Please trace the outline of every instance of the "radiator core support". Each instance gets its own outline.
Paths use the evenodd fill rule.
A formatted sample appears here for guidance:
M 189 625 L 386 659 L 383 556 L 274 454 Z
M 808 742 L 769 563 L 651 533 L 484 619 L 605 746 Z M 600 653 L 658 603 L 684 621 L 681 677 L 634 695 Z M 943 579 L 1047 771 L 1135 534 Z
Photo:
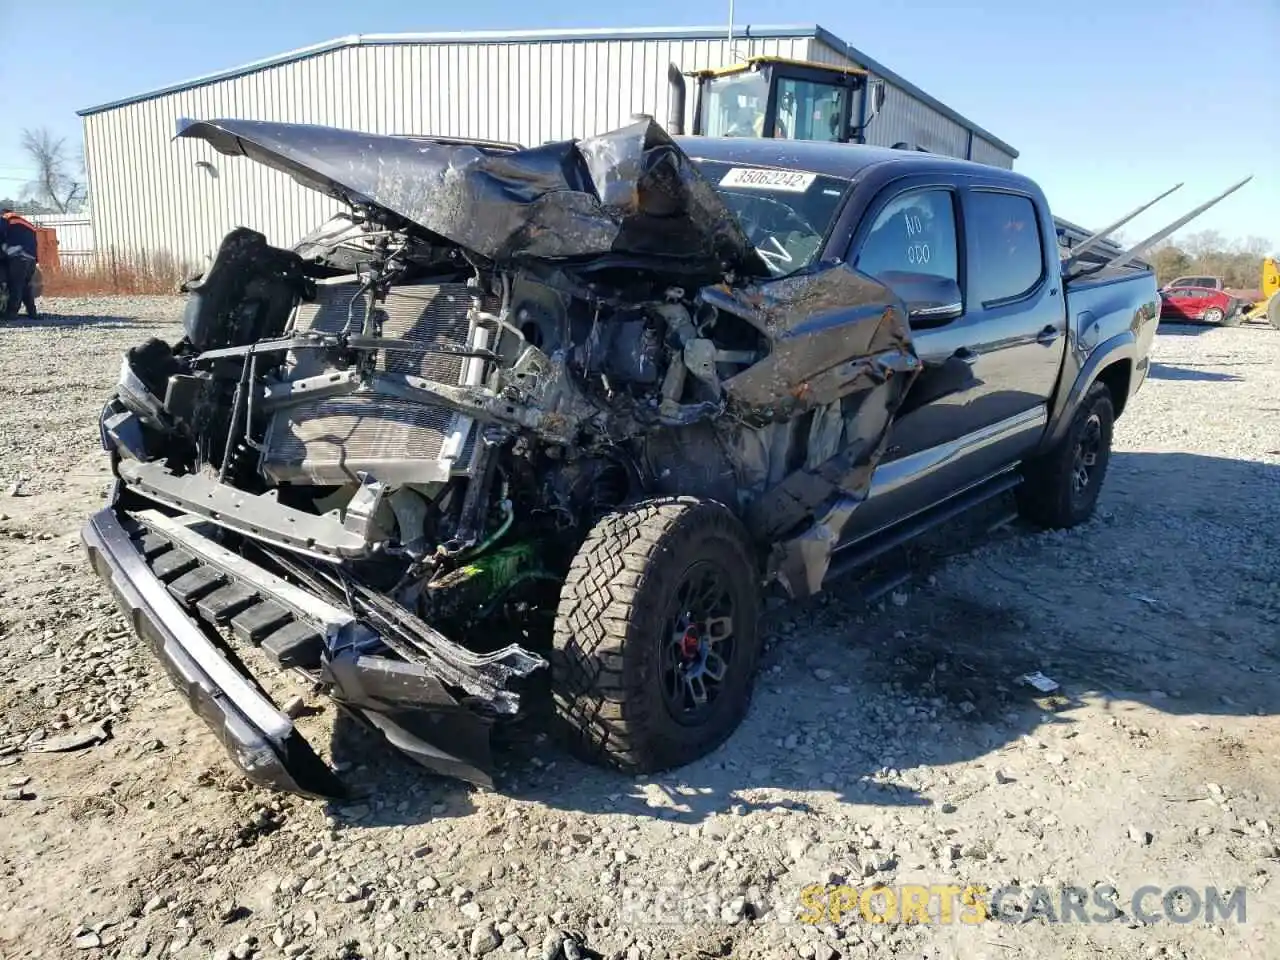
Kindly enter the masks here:
M 263 442 L 262 473 L 277 483 L 341 485 L 356 481 L 366 473 L 389 485 L 448 481 L 453 475 L 469 475 L 475 450 L 474 425 L 471 419 L 444 405 L 415 402 L 364 389 L 335 396 L 300 396 L 298 403 L 280 407 L 270 418 Z M 474 292 L 463 282 L 392 287 L 377 309 L 382 336 L 453 350 L 468 350 L 487 331 L 473 324 Z M 298 306 L 293 321 L 294 332 L 338 334 L 352 317 L 357 331 L 366 309 L 366 296 L 354 276 L 318 281 L 316 300 Z M 459 355 L 381 351 L 376 359 L 375 374 L 408 375 L 452 386 L 464 383 L 469 367 L 467 358 Z M 287 356 L 287 384 L 338 372 L 325 367 L 323 353 L 301 349 Z

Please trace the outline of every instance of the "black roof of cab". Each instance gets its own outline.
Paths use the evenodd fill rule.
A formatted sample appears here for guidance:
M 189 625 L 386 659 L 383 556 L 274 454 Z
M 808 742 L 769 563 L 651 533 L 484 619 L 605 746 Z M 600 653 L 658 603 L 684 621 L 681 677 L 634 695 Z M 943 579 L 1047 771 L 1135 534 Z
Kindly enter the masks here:
M 768 138 L 735 138 L 684 136 L 672 138 L 691 159 L 810 172 L 849 180 L 851 184 L 842 210 L 828 229 L 823 257 L 837 259 L 846 255 L 848 244 L 869 205 L 886 185 L 906 177 L 941 178 L 943 182 L 1009 189 L 1030 196 L 1038 207 L 1047 211 L 1047 203 L 1039 186 L 1031 178 L 1007 169 L 924 152 L 824 141 L 798 141 Z M 1047 216 L 1041 224 L 1043 245 L 1048 249 L 1056 248 L 1055 222 Z
M 917 172 L 948 173 L 998 179 L 1035 190 L 1034 184 L 1023 175 L 1004 169 L 929 153 L 847 143 L 761 138 L 679 136 L 672 138 L 690 158 L 747 165 L 799 170 L 849 179 L 854 179 L 871 167 L 887 164 L 897 167 L 892 174 L 905 175 Z

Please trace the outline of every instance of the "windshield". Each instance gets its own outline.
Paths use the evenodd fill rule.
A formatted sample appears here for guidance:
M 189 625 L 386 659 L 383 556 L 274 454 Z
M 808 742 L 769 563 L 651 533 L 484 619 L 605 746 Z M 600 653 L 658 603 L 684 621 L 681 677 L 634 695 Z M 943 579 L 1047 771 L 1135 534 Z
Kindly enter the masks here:
M 717 161 L 695 160 L 701 173 L 714 185 L 741 224 L 749 239 L 776 278 L 810 266 L 821 253 L 823 242 L 831 227 L 848 185 L 846 180 L 799 170 L 744 166 Z
M 701 128 L 706 135 L 716 137 L 765 137 L 763 127 L 769 92 L 767 73 L 747 72 L 713 79 L 706 84 Z

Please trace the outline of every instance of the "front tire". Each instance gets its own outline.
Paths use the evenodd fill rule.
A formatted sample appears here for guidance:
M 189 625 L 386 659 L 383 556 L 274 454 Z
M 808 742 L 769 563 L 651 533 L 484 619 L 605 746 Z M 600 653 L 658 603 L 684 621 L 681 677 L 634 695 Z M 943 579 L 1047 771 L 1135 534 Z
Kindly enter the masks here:
M 1054 448 L 1023 465 L 1024 482 L 1017 488 L 1016 496 L 1020 514 L 1032 522 L 1048 528 L 1071 528 L 1089 519 L 1094 512 L 1109 462 L 1114 421 L 1114 408 L 1109 390 L 1104 384 L 1096 383 L 1089 389 L 1078 408 L 1066 433 Z
M 552 658 L 554 700 L 573 751 L 585 759 L 633 772 L 652 772 L 687 764 L 719 746 L 741 722 L 748 706 L 760 652 L 758 570 L 749 540 L 739 520 L 721 503 L 689 497 L 671 497 L 627 505 L 605 516 L 592 530 L 572 562 L 561 593 Z

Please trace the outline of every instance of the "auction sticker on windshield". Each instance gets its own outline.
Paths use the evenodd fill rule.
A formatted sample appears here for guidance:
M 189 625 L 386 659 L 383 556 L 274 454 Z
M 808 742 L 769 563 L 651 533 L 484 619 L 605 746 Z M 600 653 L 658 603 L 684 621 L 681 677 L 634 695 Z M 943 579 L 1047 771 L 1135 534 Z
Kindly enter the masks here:
M 804 193 L 818 177 L 813 173 L 784 170 L 753 168 L 731 168 L 718 183 L 720 187 L 752 188 Z

